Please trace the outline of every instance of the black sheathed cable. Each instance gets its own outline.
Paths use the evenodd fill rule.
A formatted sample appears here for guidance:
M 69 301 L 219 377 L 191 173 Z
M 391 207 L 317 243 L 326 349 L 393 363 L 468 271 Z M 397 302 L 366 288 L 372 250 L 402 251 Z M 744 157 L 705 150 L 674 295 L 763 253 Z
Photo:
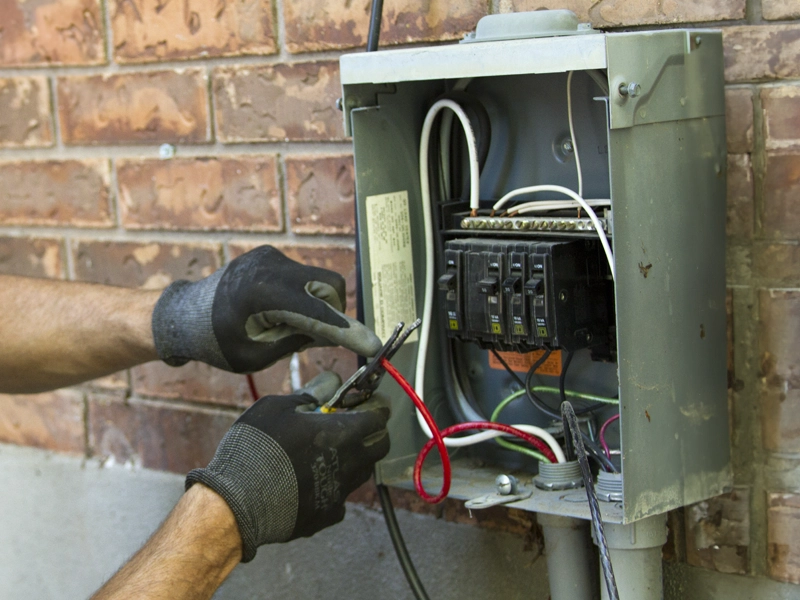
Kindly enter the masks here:
M 383 0 L 372 0 L 367 44 L 366 49 L 367 52 L 373 52 L 377 50 L 379 41 L 382 17 Z
M 405 576 L 414 595 L 417 600 L 429 600 L 427 593 L 420 579 L 409 554 L 397 521 L 394 509 L 389 492 L 388 487 L 382 484 L 377 484 L 378 494 L 384 517 L 389 534 L 402 569 Z
M 566 352 L 566 356 L 564 360 L 559 378 L 559 391 L 561 407 L 568 401 L 566 400 L 565 385 L 567 372 L 573 357 L 573 352 Z M 565 445 L 564 451 L 567 462 L 575 461 L 575 448 L 570 435 L 567 434 L 568 430 L 568 425 L 566 421 L 563 417 L 563 407 L 562 410 L 562 422 L 565 435 Z
M 566 401 L 561 404 L 561 412 L 565 427 L 565 434 L 571 436 L 577 455 L 590 509 L 592 523 L 595 531 L 595 535 L 600 552 L 600 560 L 609 600 L 619 600 L 619 596 L 612 566 L 608 547 L 600 514 L 599 505 L 586 452 L 580 432 L 576 414 L 570 402 Z

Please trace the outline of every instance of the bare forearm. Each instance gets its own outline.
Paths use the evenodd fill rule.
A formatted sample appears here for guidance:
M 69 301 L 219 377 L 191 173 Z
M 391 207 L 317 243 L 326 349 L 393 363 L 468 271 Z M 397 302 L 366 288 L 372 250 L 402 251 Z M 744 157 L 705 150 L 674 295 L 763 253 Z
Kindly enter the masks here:
M 0 392 L 31 393 L 73 384 L 111 373 L 158 358 L 154 347 L 151 329 L 152 310 L 161 292 L 129 289 L 82 283 L 42 280 L 10 276 L 0 276 L 0 377 Z
M 241 540 L 234 516 L 222 498 L 201 484 L 195 484 L 182 498 L 165 522 L 141 550 L 110 580 L 94 595 L 92 600 L 118 600 L 134 598 L 145 600 L 200 600 L 210 598 L 235 567 L 241 561 Z

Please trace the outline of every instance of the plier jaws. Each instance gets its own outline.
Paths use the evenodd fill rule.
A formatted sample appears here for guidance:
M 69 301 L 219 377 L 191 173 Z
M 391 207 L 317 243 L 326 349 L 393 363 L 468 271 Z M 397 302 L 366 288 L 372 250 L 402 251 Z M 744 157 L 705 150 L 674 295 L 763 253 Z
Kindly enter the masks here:
M 382 363 L 383 359 L 390 360 L 409 337 L 421 324 L 421 319 L 417 319 L 404 331 L 405 323 L 400 321 L 393 332 L 379 352 L 347 379 L 330 400 L 321 408 L 321 412 L 330 412 L 338 407 L 345 408 L 354 407 L 368 400 L 377 389 L 385 372 Z

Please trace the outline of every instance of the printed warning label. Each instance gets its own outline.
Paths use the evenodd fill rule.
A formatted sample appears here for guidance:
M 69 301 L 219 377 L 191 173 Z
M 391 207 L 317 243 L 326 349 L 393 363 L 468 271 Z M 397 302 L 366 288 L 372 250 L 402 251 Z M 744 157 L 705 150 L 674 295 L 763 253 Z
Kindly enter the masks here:
M 527 372 L 536 361 L 544 354 L 544 350 L 536 350 L 525 354 L 521 354 L 513 352 L 497 352 L 511 369 L 518 372 Z M 560 376 L 562 368 L 562 358 L 560 349 L 552 352 L 546 361 L 537 369 L 536 373 L 541 375 Z M 497 358 L 490 351 L 489 356 L 489 366 L 493 369 L 504 370 L 503 366 Z
M 408 325 L 417 318 L 413 272 L 413 263 L 408 195 L 407 190 L 380 195 L 366 197 L 366 212 L 373 307 L 376 333 L 383 341 L 387 340 L 398 323 L 402 321 Z M 409 337 L 409 341 L 416 341 L 418 336 L 416 331 Z

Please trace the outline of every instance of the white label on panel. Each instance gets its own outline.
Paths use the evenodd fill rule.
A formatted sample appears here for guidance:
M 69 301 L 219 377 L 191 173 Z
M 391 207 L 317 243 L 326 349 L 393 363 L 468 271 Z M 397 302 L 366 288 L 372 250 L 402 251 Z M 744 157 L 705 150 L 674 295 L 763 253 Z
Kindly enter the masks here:
M 398 323 L 402 320 L 407 326 L 417 318 L 415 302 L 415 294 L 408 194 L 406 190 L 392 193 L 366 197 L 366 213 L 372 288 L 372 294 L 376 333 L 385 343 Z M 410 336 L 409 341 L 417 341 L 417 331 Z

